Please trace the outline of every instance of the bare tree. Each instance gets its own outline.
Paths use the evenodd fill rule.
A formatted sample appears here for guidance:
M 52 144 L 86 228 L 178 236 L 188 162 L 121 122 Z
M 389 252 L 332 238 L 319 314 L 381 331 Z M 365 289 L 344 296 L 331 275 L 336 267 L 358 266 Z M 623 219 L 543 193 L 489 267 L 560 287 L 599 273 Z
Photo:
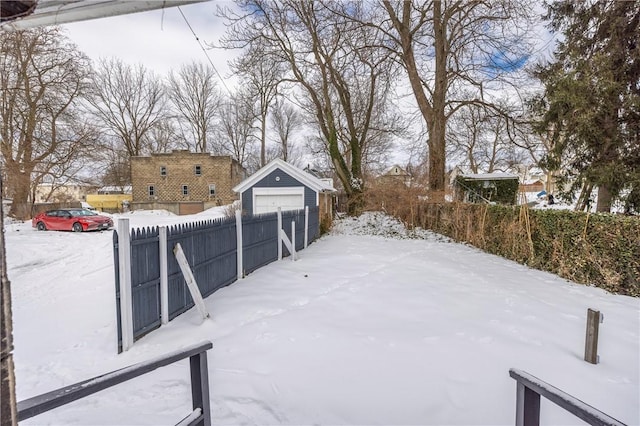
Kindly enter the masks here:
M 510 170 L 514 165 L 522 163 L 527 155 L 527 151 L 512 142 L 507 124 L 508 118 L 482 106 L 469 105 L 459 110 L 458 114 L 448 121 L 449 130 L 447 136 L 447 143 L 450 149 L 451 156 L 460 158 L 462 163 L 468 166 L 473 173 L 485 172 L 504 171 Z
M 294 149 L 291 140 L 292 135 L 301 129 L 304 123 L 300 110 L 282 99 L 280 99 L 275 102 L 271 117 L 271 128 L 276 133 L 278 140 L 278 152 L 277 157 L 281 158 L 285 161 L 290 161 Z
M 264 55 L 265 48 L 268 48 L 260 42 L 256 42 L 250 45 L 243 55 L 232 64 L 232 68 L 241 76 L 243 86 L 251 93 L 256 102 L 257 118 L 260 124 L 260 168 L 266 164 L 266 145 L 267 139 L 266 135 L 267 121 L 267 117 L 272 103 L 277 95 L 278 85 L 282 82 L 285 72 L 284 64 L 272 55 Z
M 106 128 L 120 139 L 126 151 L 129 156 L 136 156 L 148 153 L 150 149 L 149 132 L 157 122 L 163 119 L 165 114 L 165 104 L 164 89 L 160 78 L 140 64 L 135 67 L 127 64 L 116 58 L 109 59 L 102 59 L 95 74 L 93 83 L 94 95 L 90 100 L 94 113 Z
M 17 215 L 19 209 L 30 200 L 34 186 L 43 181 L 50 181 L 75 175 L 81 167 L 81 159 L 87 152 L 87 148 L 96 135 L 81 117 L 81 101 L 87 90 L 90 69 L 88 59 L 62 35 L 58 27 L 4 33 L 0 41 L 0 74 L 2 126 L 0 130 L 2 154 L 6 171 L 6 188 L 9 196 L 13 198 L 10 214 Z M 21 211 L 21 217 L 31 212 Z
M 383 30 L 390 43 L 385 46 L 397 53 L 398 59 L 404 67 L 419 110 L 428 130 L 429 168 L 429 187 L 436 199 L 444 195 L 444 181 L 446 161 L 446 140 L 447 122 L 459 109 L 471 104 L 497 109 L 487 94 L 487 89 L 520 68 L 531 52 L 531 44 L 527 37 L 535 2 L 528 0 L 500 0 L 493 2 L 450 0 L 392 2 L 388 0 L 382 0 L 382 4 L 388 15 L 388 21 L 369 23 Z
M 195 152 L 209 152 L 208 140 L 213 130 L 220 102 L 220 93 L 217 87 L 213 68 L 196 62 L 182 66 L 176 74 L 172 69 L 168 78 L 168 94 L 175 107 L 176 116 L 185 121 L 190 130 L 191 138 Z
M 155 124 L 149 131 L 149 148 L 151 152 L 159 153 L 162 152 L 170 152 L 175 149 L 190 149 L 189 143 L 181 130 L 179 121 L 170 117 L 166 117 L 157 121 Z M 211 128 L 207 130 L 207 133 L 211 133 L 214 129 L 215 123 L 211 123 Z
M 241 90 L 222 102 L 220 110 L 219 125 L 219 144 L 216 148 L 216 152 L 229 155 L 240 163 L 240 165 L 246 168 L 250 164 L 253 153 L 253 143 L 256 139 L 254 125 L 256 114 L 254 107 L 255 104 L 253 98 L 245 91 Z
M 386 53 L 376 48 L 380 41 L 375 30 L 358 24 L 344 16 L 355 16 L 362 20 L 370 9 L 362 2 L 285 1 L 245 0 L 240 3 L 247 14 L 241 16 L 228 11 L 226 15 L 231 24 L 225 40 L 227 46 L 239 47 L 258 42 L 262 46 L 268 46 L 262 54 L 275 56 L 275 62 L 286 62 L 289 70 L 286 80 L 296 83 L 302 94 L 301 105 L 319 132 L 334 169 L 350 201 L 349 213 L 357 213 L 363 204 L 362 195 L 364 187 L 363 170 L 363 155 L 386 135 L 394 132 L 388 120 L 388 96 L 393 84 L 393 65 Z M 337 14 L 332 8 L 340 9 Z

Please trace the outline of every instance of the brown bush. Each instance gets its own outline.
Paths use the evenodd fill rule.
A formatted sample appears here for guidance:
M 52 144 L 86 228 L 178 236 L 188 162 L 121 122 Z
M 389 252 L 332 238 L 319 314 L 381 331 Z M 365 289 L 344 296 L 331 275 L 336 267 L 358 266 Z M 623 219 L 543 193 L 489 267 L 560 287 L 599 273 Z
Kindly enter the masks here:
M 422 199 L 409 188 L 377 192 L 369 197 L 368 209 L 382 210 L 400 219 L 409 227 L 417 226 L 443 234 L 457 241 L 469 243 L 483 250 L 532 267 L 554 273 L 566 279 L 579 283 L 597 286 L 614 293 L 640 297 L 640 218 L 608 214 L 590 214 L 565 210 L 533 210 L 525 206 L 513 206 L 455 203 L 430 203 Z

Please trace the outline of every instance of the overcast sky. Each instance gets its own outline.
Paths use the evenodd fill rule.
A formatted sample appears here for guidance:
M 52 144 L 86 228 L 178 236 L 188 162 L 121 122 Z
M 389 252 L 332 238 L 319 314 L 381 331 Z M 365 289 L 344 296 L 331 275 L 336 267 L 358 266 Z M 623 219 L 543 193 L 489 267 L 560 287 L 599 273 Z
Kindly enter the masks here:
M 177 7 L 167 9 L 92 20 L 63 25 L 72 41 L 95 62 L 102 57 L 117 57 L 130 64 L 140 63 L 164 76 L 171 68 L 176 70 L 183 64 L 194 61 L 208 63 L 207 57 L 201 48 Z M 224 34 L 225 29 L 222 19 L 216 16 L 216 8 L 233 4 L 228 1 L 209 1 L 179 7 L 202 43 L 218 43 L 219 38 Z M 237 53 L 220 49 L 208 50 L 209 57 L 222 76 L 226 79 L 230 73 L 226 62 Z M 227 84 L 232 84 L 232 80 L 226 80 Z

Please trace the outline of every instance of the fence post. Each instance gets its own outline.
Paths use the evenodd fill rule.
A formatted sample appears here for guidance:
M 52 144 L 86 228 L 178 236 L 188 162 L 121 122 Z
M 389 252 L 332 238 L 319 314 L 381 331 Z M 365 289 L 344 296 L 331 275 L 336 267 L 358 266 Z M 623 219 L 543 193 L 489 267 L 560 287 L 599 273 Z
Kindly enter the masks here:
M 305 205 L 305 218 L 304 237 L 304 249 L 306 249 L 308 245 L 308 236 L 309 216 L 309 207 Z
M 161 323 L 164 325 L 168 324 L 169 320 L 168 284 L 168 266 L 167 249 L 168 245 L 167 238 L 167 226 L 159 226 L 159 254 L 160 276 L 160 293 L 161 315 Z
M 132 286 L 131 273 L 131 252 L 129 218 L 119 218 L 117 229 L 118 234 L 119 272 L 120 309 L 121 315 L 122 339 L 122 350 L 127 351 L 133 344 Z
M 278 237 L 277 236 L 278 246 L 277 250 L 278 256 L 278 260 L 282 260 L 282 240 L 281 236 L 282 222 L 282 212 L 280 207 L 278 207 L 277 212 L 277 229 L 278 229 L 277 233 Z
M 599 323 L 602 322 L 603 318 L 602 314 L 598 311 L 588 309 L 587 314 L 587 322 L 585 344 L 585 353 L 584 357 L 585 361 L 593 364 L 597 364 L 599 360 L 599 356 L 597 355 L 599 331 Z
M 237 280 L 244 278 L 243 269 L 243 244 L 242 221 L 242 213 L 240 210 L 236 210 L 235 214 L 236 220 L 236 228 L 237 250 Z
M 292 221 L 291 226 L 291 240 L 292 246 L 291 255 L 292 261 L 296 261 L 296 246 L 295 227 L 295 221 Z

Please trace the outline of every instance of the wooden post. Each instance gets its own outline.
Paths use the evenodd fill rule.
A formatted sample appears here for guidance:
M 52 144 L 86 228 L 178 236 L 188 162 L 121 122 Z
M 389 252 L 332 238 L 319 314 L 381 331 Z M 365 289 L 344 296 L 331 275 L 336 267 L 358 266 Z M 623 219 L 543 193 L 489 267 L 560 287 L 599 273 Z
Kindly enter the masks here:
M 242 215 L 240 210 L 236 210 L 235 214 L 236 218 L 236 227 L 237 249 L 237 280 L 244 278 L 243 259 L 243 245 L 242 222 Z
M 161 323 L 164 325 L 168 324 L 169 320 L 168 284 L 168 266 L 167 249 L 168 245 L 167 238 L 167 226 L 159 226 L 159 254 L 160 276 L 160 293 L 161 315 Z
M 204 426 L 211 426 L 211 421 L 210 400 L 208 378 L 207 353 L 204 351 L 190 357 L 190 371 L 191 379 L 192 401 L 192 407 L 194 411 L 198 409 L 202 409 L 202 421 L 197 424 L 201 424 Z
M 599 362 L 599 358 L 597 354 L 598 345 L 599 325 L 603 318 L 600 312 L 588 308 L 587 315 L 587 321 L 585 345 L 585 353 L 584 360 L 595 365 Z
M 540 395 L 533 390 L 518 381 L 517 385 L 516 418 L 516 426 L 538 426 L 540 422 Z
M 189 264 L 179 242 L 175 246 L 173 251 L 184 277 L 189 290 L 195 305 L 204 320 L 210 316 L 207 310 L 202 296 L 192 272 Z
M 122 338 L 122 350 L 127 351 L 133 344 L 133 325 L 132 302 L 131 260 L 131 253 L 130 236 L 129 219 L 125 218 L 119 218 L 117 229 L 118 234 L 119 274 L 120 308 L 121 316 Z

